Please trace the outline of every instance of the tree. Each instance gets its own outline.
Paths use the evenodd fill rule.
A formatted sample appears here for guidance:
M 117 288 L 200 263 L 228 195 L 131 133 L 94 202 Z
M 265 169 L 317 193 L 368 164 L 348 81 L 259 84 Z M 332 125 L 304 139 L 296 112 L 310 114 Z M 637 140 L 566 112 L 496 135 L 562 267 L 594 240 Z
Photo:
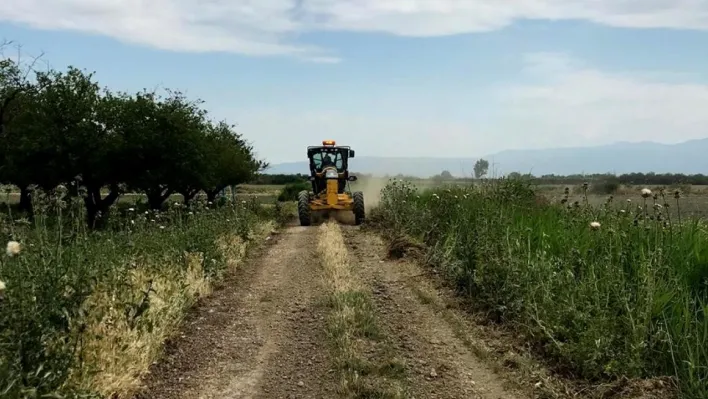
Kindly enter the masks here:
M 86 207 L 89 226 L 96 227 L 97 217 L 101 215 L 106 216 L 110 207 L 119 197 L 121 193 L 120 184 L 124 178 L 123 169 L 118 166 L 124 157 L 122 138 L 116 133 L 117 117 L 120 113 L 121 101 L 106 91 L 102 91 L 97 82 L 93 81 L 93 75 L 70 66 L 66 73 L 53 72 L 38 74 L 38 80 L 44 87 L 39 93 L 35 110 L 38 123 L 33 124 L 35 129 L 41 129 L 32 136 L 38 137 L 43 134 L 49 138 L 43 141 L 53 148 L 54 153 L 47 157 L 52 169 L 49 180 L 35 179 L 43 188 L 48 189 L 55 187 L 60 183 L 66 184 L 71 182 L 78 183 L 70 186 L 75 188 L 82 187 L 80 194 Z M 103 187 L 109 187 L 109 192 L 104 198 L 100 192 Z M 79 195 L 78 189 L 72 194 Z
M 22 62 L 22 58 L 18 55 L 16 60 L 8 58 L 2 58 L 4 51 L 11 43 L 7 41 L 0 43 L 0 76 L 0 139 L 4 138 L 5 129 L 16 114 L 18 109 L 16 102 L 21 96 L 24 93 L 32 91 L 38 86 L 35 83 L 30 81 L 29 76 L 34 70 L 35 65 L 41 57 L 32 58 L 28 64 Z M 17 54 L 21 53 L 19 46 Z
M 187 178 L 204 171 L 200 169 L 204 147 L 198 144 L 205 138 L 205 112 L 198 107 L 199 102 L 190 102 L 179 92 L 169 92 L 167 99 L 161 99 L 154 93 L 142 92 L 126 100 L 125 115 L 121 118 L 123 125 L 122 132 L 126 146 L 125 150 L 130 156 L 125 169 L 131 172 L 126 181 L 129 187 L 146 194 L 151 209 L 159 209 L 167 198 L 184 185 Z
M 480 160 L 477 160 L 474 166 L 474 170 L 475 178 L 479 179 L 486 175 L 488 171 L 489 166 L 489 162 L 487 160 L 483 159 L 478 159 Z
M 12 168 L 10 164 L 13 160 L 8 157 L 12 155 L 19 156 L 16 149 L 20 135 L 16 134 L 11 139 L 8 132 L 10 127 L 27 108 L 27 100 L 39 86 L 29 78 L 39 57 L 34 58 L 27 64 L 22 62 L 21 55 L 15 60 L 8 58 L 0 59 L 0 183 L 12 183 L 11 179 L 17 179 L 17 173 L 23 170 L 16 168 Z M 20 208 L 32 214 L 32 206 L 27 185 L 21 185 Z M 0 45 L 0 56 L 4 55 L 4 50 L 11 44 L 3 41 Z M 18 54 L 21 53 L 18 48 Z
M 441 172 L 440 177 L 444 180 L 449 180 L 453 179 L 453 177 L 451 173 L 447 170 L 445 170 Z
M 99 86 L 91 74 L 70 66 L 65 72 L 50 71 L 41 73 L 34 72 L 34 80 L 30 81 L 13 61 L 1 60 L 0 66 L 0 182 L 18 186 L 21 191 L 21 206 L 31 212 L 30 187 L 49 191 L 66 184 L 72 196 L 81 196 L 87 211 L 87 222 L 91 228 L 99 227 L 113 204 L 127 188 L 145 193 L 152 208 L 158 209 L 170 195 L 177 192 L 188 202 L 202 190 L 212 202 L 224 188 L 252 180 L 256 174 L 267 167 L 267 163 L 257 159 L 252 146 L 225 121 L 214 123 L 207 118 L 207 112 L 200 107 L 201 101 L 190 101 L 181 92 L 170 91 L 163 97 L 145 90 L 134 94 L 112 92 Z M 107 188 L 108 194 L 101 194 Z
M 508 180 L 509 179 L 519 179 L 523 176 L 518 172 L 512 172 L 507 175 Z
M 244 183 L 253 178 L 257 172 L 264 170 L 268 165 L 263 161 L 256 159 L 252 146 L 245 141 L 240 134 L 236 133 L 233 126 L 223 121 L 211 126 L 208 138 L 208 144 L 211 148 L 208 153 L 212 155 L 208 173 L 209 179 L 204 188 L 208 201 L 214 201 L 216 197 L 224 188 Z

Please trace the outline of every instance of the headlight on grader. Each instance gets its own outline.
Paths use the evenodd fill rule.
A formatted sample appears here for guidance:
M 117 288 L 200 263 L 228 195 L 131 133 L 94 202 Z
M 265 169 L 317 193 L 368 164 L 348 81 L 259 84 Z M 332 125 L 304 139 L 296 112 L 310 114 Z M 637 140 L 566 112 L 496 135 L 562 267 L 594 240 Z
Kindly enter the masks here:
M 327 169 L 325 172 L 325 178 L 328 179 L 337 179 L 338 177 L 338 172 L 334 169 Z

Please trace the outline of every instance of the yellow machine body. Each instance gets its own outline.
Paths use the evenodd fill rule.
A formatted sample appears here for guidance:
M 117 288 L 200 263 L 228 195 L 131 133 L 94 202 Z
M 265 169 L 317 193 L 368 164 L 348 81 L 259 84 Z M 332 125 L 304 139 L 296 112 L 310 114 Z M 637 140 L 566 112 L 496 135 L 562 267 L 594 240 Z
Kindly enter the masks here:
M 349 176 L 348 160 L 354 157 L 354 151 L 347 146 L 337 147 L 335 140 L 324 140 L 321 146 L 314 146 L 308 147 L 308 158 L 310 162 L 310 180 L 313 186 L 313 190 L 303 190 L 298 193 L 298 217 L 302 226 L 310 226 L 312 213 L 319 212 L 329 215 L 330 211 L 352 211 L 354 215 L 354 222 L 358 225 L 365 221 L 365 209 L 363 192 L 359 191 L 350 192 L 344 186 L 350 182 L 357 181 L 356 176 Z M 329 160 L 325 166 L 325 154 L 335 154 L 338 160 L 329 155 Z
M 322 191 L 319 195 L 313 197 L 310 203 L 310 207 L 313 211 L 332 210 L 338 210 L 349 211 L 353 210 L 353 199 L 348 193 L 338 193 L 338 179 L 331 178 L 326 180 L 326 190 Z M 319 177 L 324 176 L 328 168 L 319 173 L 318 172 Z

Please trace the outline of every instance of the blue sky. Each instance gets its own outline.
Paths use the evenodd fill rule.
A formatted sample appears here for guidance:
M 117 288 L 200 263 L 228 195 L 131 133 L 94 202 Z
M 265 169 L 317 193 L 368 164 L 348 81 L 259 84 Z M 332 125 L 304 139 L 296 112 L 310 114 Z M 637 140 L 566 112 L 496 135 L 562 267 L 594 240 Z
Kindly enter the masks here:
M 303 159 L 305 147 L 330 138 L 354 147 L 359 155 L 476 157 L 505 149 L 559 147 L 648 140 L 670 143 L 708 136 L 708 0 L 521 0 L 513 2 L 483 2 L 479 0 L 207 0 L 8 0 L 0 3 L 0 38 L 18 42 L 27 56 L 44 52 L 44 60 L 59 70 L 70 64 L 95 71 L 100 82 L 113 89 L 132 91 L 156 87 L 179 89 L 206 101 L 205 106 L 215 118 L 237 123 L 241 132 L 253 142 L 260 155 L 274 163 Z

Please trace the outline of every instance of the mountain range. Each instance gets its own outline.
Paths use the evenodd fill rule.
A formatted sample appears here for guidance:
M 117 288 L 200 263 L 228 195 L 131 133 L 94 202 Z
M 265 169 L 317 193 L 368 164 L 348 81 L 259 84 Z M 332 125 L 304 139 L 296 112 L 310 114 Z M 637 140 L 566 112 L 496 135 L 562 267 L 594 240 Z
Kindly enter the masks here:
M 575 174 L 610 173 L 619 174 L 637 172 L 708 174 L 708 138 L 673 144 L 664 144 L 652 142 L 621 142 L 601 146 L 523 150 L 507 150 L 480 157 L 489 161 L 489 175 L 494 176 L 504 175 L 512 172 L 529 173 L 538 176 L 549 174 L 564 175 Z M 436 175 L 447 169 L 454 177 L 471 176 L 477 158 L 382 157 L 360 155 L 350 161 L 351 172 L 370 174 L 381 176 L 392 176 L 400 174 L 408 176 L 425 177 Z M 307 160 L 272 165 L 265 173 L 270 174 L 282 174 L 309 173 Z

